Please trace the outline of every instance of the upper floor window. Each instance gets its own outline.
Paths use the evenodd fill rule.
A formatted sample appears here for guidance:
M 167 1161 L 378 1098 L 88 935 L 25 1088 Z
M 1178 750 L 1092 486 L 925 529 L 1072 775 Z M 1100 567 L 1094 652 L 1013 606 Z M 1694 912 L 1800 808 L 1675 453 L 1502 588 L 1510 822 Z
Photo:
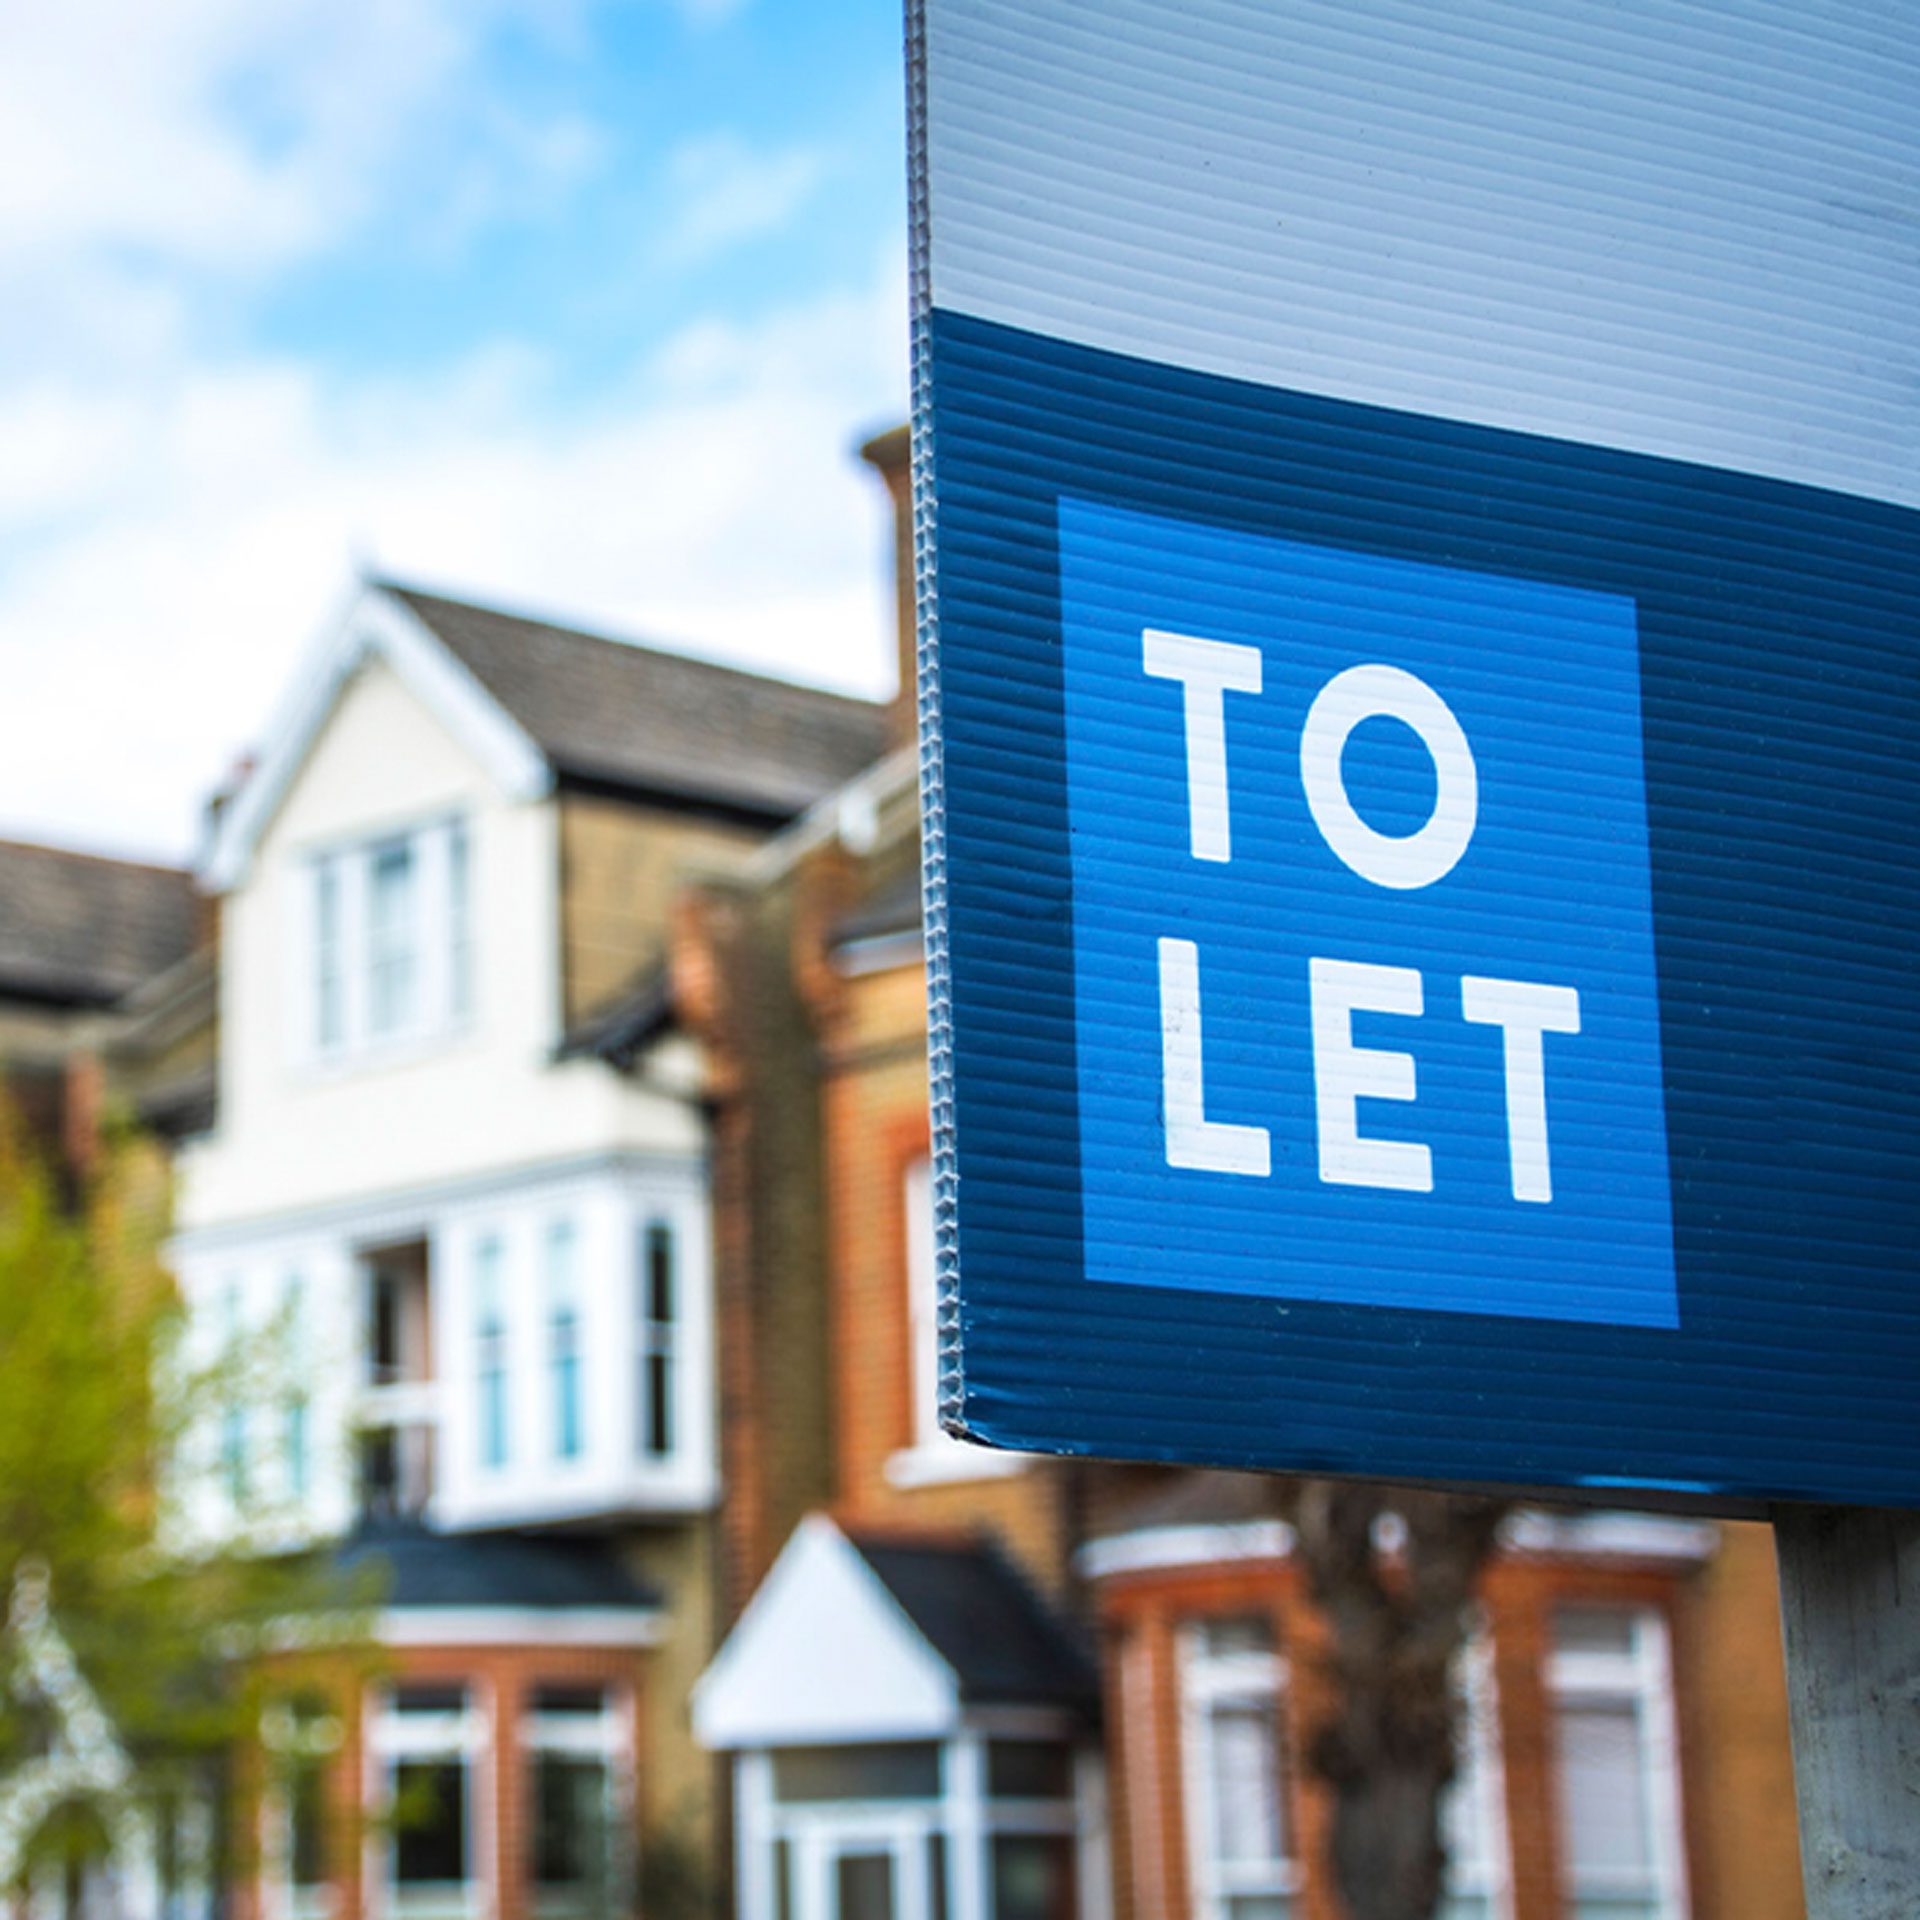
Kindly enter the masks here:
M 673 1390 L 678 1281 L 674 1232 L 669 1222 L 657 1219 L 646 1222 L 641 1234 L 637 1337 L 637 1373 L 638 1451 L 645 1458 L 663 1458 L 673 1451 L 676 1412 Z
M 308 1001 L 303 1018 L 312 1049 L 320 1058 L 335 1058 L 377 1045 L 434 1036 L 459 1025 L 471 1012 L 473 963 L 470 845 L 466 823 L 456 817 L 322 852 L 309 860 L 304 881 L 308 896 Z
M 1667 1638 L 1661 1617 L 1650 1609 L 1567 1607 L 1556 1613 L 1548 1675 L 1556 1747 L 1562 1867 L 1569 1914 L 1619 1920 L 1678 1920 L 1684 1910 L 1678 1759 Z
M 548 1335 L 554 1454 L 561 1460 L 577 1460 L 584 1450 L 582 1391 L 581 1313 L 576 1268 L 576 1230 L 570 1219 L 552 1221 L 546 1239 Z
M 482 1467 L 493 1472 L 505 1467 L 508 1457 L 508 1419 L 509 1373 L 501 1240 L 490 1234 L 475 1249 L 476 1345 L 479 1425 L 479 1454 Z

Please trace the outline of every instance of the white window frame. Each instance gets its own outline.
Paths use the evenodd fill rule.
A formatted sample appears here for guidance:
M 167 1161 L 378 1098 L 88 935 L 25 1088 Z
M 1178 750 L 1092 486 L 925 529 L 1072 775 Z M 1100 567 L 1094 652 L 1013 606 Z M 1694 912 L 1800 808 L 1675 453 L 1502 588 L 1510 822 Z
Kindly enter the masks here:
M 321 1766 L 322 1795 L 330 1794 L 331 1782 L 325 1770 L 340 1748 L 344 1728 L 337 1714 L 324 1713 L 303 1727 L 288 1707 L 270 1708 L 262 1720 L 261 1742 L 274 1762 L 272 1785 L 262 1801 L 262 1907 L 269 1920 L 328 1920 L 339 1904 L 339 1884 L 334 1880 L 304 1885 L 293 1881 L 293 1808 L 284 1783 L 284 1766 L 301 1763 Z
M 1183 1797 L 1191 1907 L 1195 1920 L 1228 1920 L 1231 1900 L 1242 1898 L 1285 1899 L 1297 1916 L 1306 1884 L 1304 1866 L 1297 1852 L 1297 1819 L 1291 1791 L 1294 1769 L 1288 1744 L 1289 1664 L 1277 1643 L 1266 1652 L 1213 1653 L 1204 1644 L 1205 1630 L 1214 1621 L 1253 1616 L 1224 1613 L 1183 1622 L 1176 1635 Z M 1213 1858 L 1215 1815 L 1211 1761 L 1213 1710 L 1242 1703 L 1269 1704 L 1273 1711 L 1278 1741 L 1273 1763 L 1281 1797 L 1278 1812 L 1283 1855 L 1270 1862 L 1222 1862 Z
M 901 1175 L 904 1232 L 911 1438 L 909 1446 L 892 1454 L 885 1466 L 889 1482 L 902 1487 L 1001 1477 L 1020 1471 L 1028 1460 L 1025 1454 L 975 1445 L 947 1433 L 939 1424 L 938 1409 L 940 1359 L 932 1170 L 930 1158 L 921 1154 L 908 1162 Z
M 1448 1844 L 1447 1875 L 1437 1913 L 1441 1920 L 1463 1920 L 1458 1902 L 1476 1902 L 1474 1911 L 1490 1920 L 1511 1920 L 1513 1909 L 1512 1859 L 1493 1647 L 1483 1623 L 1475 1630 L 1456 1662 L 1455 1698 L 1461 1758 L 1442 1804 L 1442 1821 Z M 1485 1842 L 1478 1858 L 1462 1861 L 1452 1842 L 1465 1825 Z M 1477 1810 L 1465 1805 L 1469 1793 L 1479 1798 Z
M 1648 1799 L 1643 1810 L 1648 1838 L 1649 1870 L 1604 1871 L 1588 1885 L 1574 1886 L 1569 1836 L 1562 1834 L 1562 1900 L 1570 1906 L 1580 1897 L 1646 1900 L 1646 1920 L 1689 1920 L 1680 1758 L 1672 1676 L 1671 1646 L 1666 1621 L 1655 1607 L 1568 1598 L 1568 1611 L 1618 1614 L 1630 1625 L 1629 1648 L 1620 1652 L 1564 1650 L 1550 1641 L 1547 1682 L 1556 1775 L 1560 1766 L 1559 1717 L 1563 1706 L 1593 1705 L 1632 1709 L 1639 1738 L 1640 1784 Z M 1562 1785 L 1556 1776 L 1555 1814 L 1560 1808 Z
M 312 849 L 295 863 L 296 910 L 292 915 L 295 1058 L 316 1072 L 349 1069 L 393 1059 L 453 1039 L 471 1027 L 478 991 L 475 957 L 475 844 L 471 823 L 463 812 L 400 823 Z M 389 1027 L 375 1027 L 376 928 L 373 923 L 373 871 L 383 851 L 405 847 L 410 861 L 408 963 L 412 974 L 410 1015 Z M 333 993 L 336 1032 L 329 1038 L 324 1002 Z M 322 892 L 332 885 L 332 915 L 322 914 Z
M 398 1768 L 405 1762 L 461 1762 L 467 1873 L 463 1881 L 427 1883 L 403 1893 L 397 1878 L 398 1846 L 396 1835 L 377 1836 L 369 1842 L 365 1883 L 375 1891 L 375 1909 L 399 1920 L 474 1920 L 493 1909 L 494 1836 L 489 1815 L 493 1799 L 489 1707 L 479 1684 L 471 1679 L 441 1680 L 424 1678 L 399 1680 L 381 1691 L 369 1719 L 367 1758 L 374 1805 L 390 1808 L 396 1797 Z M 449 1690 L 458 1688 L 466 1697 L 463 1709 L 438 1712 L 400 1711 L 395 1696 L 410 1690 Z
M 1089 1918 L 1106 1910 L 1101 1887 L 1086 1871 L 1099 1793 L 1071 1727 L 1053 1715 L 985 1711 L 955 1733 L 923 1741 L 938 1750 L 938 1794 L 915 1799 L 782 1802 L 774 1794 L 774 1756 L 767 1750 L 742 1751 L 735 1760 L 736 1834 L 739 1920 L 776 1920 L 775 1843 L 787 1843 L 790 1863 L 790 1920 L 836 1920 L 832 1877 L 838 1860 L 848 1854 L 887 1853 L 892 1858 L 895 1920 L 931 1920 L 935 1906 L 928 1862 L 930 1840 L 942 1839 L 948 1920 L 989 1920 L 992 1906 L 992 1842 L 999 1837 L 1061 1838 L 1074 1843 L 1077 1910 Z M 1062 1799 L 992 1799 L 988 1792 L 988 1745 L 999 1738 L 1054 1740 L 1074 1753 L 1072 1794 Z
M 544 1713 L 529 1705 L 518 1724 L 522 1793 L 531 1795 L 537 1762 L 544 1755 L 593 1759 L 602 1762 L 606 1771 L 605 1815 L 608 1825 L 610 1896 L 614 1911 L 628 1911 L 636 1862 L 632 1833 L 636 1786 L 635 1758 L 628 1730 L 632 1722 L 632 1696 L 629 1690 L 606 1682 L 584 1681 L 581 1686 L 598 1687 L 604 1697 L 598 1714 Z M 580 1916 L 584 1909 L 563 1895 L 545 1895 L 535 1876 L 537 1836 L 530 1810 L 525 1816 L 527 1875 L 527 1907 L 530 1914 Z

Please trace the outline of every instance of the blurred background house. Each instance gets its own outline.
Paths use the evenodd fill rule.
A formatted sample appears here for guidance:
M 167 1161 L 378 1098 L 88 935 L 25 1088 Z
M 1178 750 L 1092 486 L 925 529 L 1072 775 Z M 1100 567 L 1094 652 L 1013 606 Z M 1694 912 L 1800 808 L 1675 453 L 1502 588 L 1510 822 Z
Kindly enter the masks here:
M 178 1150 L 174 1265 L 203 1354 L 281 1326 L 300 1360 L 289 1387 L 207 1406 L 178 1477 L 177 1543 L 241 1539 L 263 1552 L 315 1546 L 382 1571 L 379 1679 L 325 1705 L 338 1736 L 311 1752 L 281 1732 L 235 1812 L 257 1841 L 224 1897 L 260 1919 L 731 1913 L 763 1920 L 1338 1920 L 1321 1853 L 1328 1808 L 1303 1759 L 1324 1702 L 1323 1641 L 1275 1486 L 1260 1477 L 1007 1456 L 939 1431 L 909 593 L 899 581 L 902 694 L 887 708 L 370 580 L 314 648 L 243 780 L 221 803 L 197 877 L 24 847 L 0 848 L 0 1013 L 22 1102 L 79 1165 L 105 1100 L 118 1097 Z M 1784 1920 L 1801 1910 L 1770 1545 L 1764 1529 L 1642 1515 L 1514 1514 L 1459 1681 L 1464 1745 L 1450 1804 L 1448 1920 Z M 863 449 L 899 511 L 897 556 L 907 558 L 905 434 Z

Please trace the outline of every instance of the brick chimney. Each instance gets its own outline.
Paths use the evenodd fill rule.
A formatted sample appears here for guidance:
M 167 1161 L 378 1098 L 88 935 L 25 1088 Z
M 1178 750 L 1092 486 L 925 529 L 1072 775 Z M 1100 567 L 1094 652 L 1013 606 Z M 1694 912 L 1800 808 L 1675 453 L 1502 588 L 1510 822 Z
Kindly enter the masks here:
M 888 489 L 894 516 L 894 550 L 897 680 L 890 716 L 889 745 L 896 748 L 914 743 L 917 737 L 916 635 L 911 470 L 909 430 L 904 424 L 872 438 L 859 448 L 860 455 L 878 474 Z

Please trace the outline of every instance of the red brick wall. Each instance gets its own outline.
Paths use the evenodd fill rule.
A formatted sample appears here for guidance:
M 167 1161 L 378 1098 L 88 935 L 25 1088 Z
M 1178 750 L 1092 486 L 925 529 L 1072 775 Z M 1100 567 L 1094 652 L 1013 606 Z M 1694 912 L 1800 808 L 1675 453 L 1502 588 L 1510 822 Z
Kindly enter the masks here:
M 1693 1920 L 1799 1920 L 1798 1862 L 1786 1859 L 1794 1834 L 1790 1763 L 1768 1586 L 1752 1540 L 1736 1529 L 1722 1555 L 1698 1572 L 1514 1556 L 1495 1565 L 1484 1588 L 1492 1635 L 1513 1885 L 1513 1920 L 1562 1920 L 1558 1820 L 1546 1664 L 1553 1609 L 1567 1602 L 1651 1606 L 1666 1619 L 1672 1640 L 1686 1846 Z M 1190 1920 L 1174 1633 L 1182 1621 L 1210 1615 L 1270 1613 L 1290 1663 L 1287 1725 L 1292 1748 L 1292 1825 L 1308 1876 L 1303 1920 L 1341 1920 L 1342 1909 L 1322 1867 L 1330 1809 L 1324 1791 L 1303 1778 L 1299 1760 L 1325 1707 L 1322 1626 L 1302 1591 L 1297 1570 L 1279 1560 L 1115 1576 L 1097 1591 L 1108 1672 L 1116 1885 L 1134 1882 L 1118 1920 Z M 1758 1856 L 1752 1872 L 1729 1864 L 1743 1835 Z M 1151 1725 L 1139 1726 L 1142 1698 L 1151 1698 Z M 1144 1686 L 1136 1663 L 1144 1657 L 1151 1677 Z

